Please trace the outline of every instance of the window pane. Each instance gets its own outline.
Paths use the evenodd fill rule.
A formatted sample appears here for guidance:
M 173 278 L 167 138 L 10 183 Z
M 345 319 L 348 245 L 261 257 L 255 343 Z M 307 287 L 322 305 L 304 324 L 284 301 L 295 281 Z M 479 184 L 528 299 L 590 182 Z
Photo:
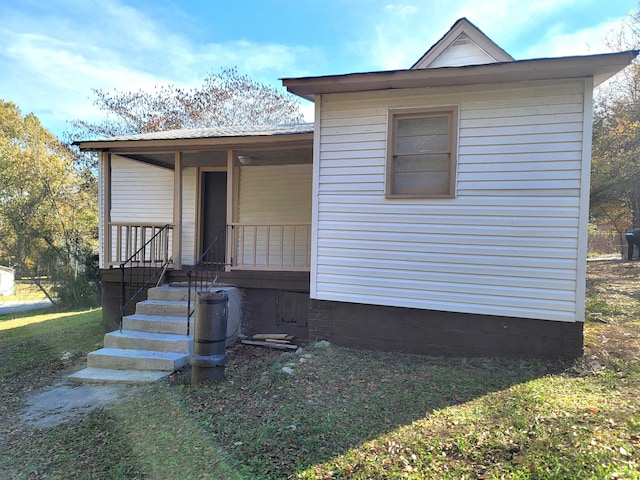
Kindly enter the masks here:
M 397 125 L 395 151 L 397 153 L 445 152 L 449 151 L 449 140 L 448 117 L 407 118 L 398 118 Z
M 449 147 L 449 142 L 448 135 L 432 135 L 428 136 L 401 137 L 396 140 L 396 153 L 410 153 L 433 152 L 447 152 Z
M 447 172 L 449 168 L 449 155 L 443 154 L 437 154 L 435 155 L 414 155 L 400 156 L 396 157 L 395 166 L 396 173 L 405 172 Z
M 404 136 L 448 134 L 448 116 L 443 116 L 441 117 L 406 118 L 399 118 L 397 121 L 397 136 L 400 137 Z
M 412 193 L 406 191 L 422 191 L 427 188 L 433 193 L 446 193 L 448 190 L 448 172 L 433 172 L 427 173 L 403 172 L 395 174 L 395 189 L 396 193 Z

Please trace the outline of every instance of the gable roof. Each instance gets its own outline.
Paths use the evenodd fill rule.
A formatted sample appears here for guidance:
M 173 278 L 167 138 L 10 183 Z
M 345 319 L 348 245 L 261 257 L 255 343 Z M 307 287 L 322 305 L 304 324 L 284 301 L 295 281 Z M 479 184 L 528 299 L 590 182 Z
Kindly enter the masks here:
M 410 69 L 433 68 L 447 66 L 456 66 L 514 61 L 515 59 L 493 41 L 471 22 L 464 17 L 455 22 L 448 32 L 425 53 Z
M 288 91 L 304 98 L 311 100 L 318 94 L 386 90 L 394 89 L 468 85 L 479 84 L 592 77 L 596 86 L 600 84 L 629 65 L 640 52 L 636 49 L 624 52 L 595 55 L 536 59 L 456 67 L 426 68 L 403 70 L 384 71 L 315 77 L 287 78 L 281 80 Z

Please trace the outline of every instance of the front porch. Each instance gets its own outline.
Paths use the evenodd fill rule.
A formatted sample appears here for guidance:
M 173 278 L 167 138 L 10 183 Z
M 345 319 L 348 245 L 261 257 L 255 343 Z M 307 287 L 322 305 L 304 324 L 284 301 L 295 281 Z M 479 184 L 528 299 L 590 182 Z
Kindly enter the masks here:
M 82 149 L 99 152 L 100 268 L 106 269 L 118 266 L 166 224 L 170 226 L 152 253 L 157 256 L 168 255 L 172 268 L 179 270 L 185 265 L 192 265 L 222 231 L 226 231 L 225 262 L 228 270 L 239 269 L 282 271 L 309 271 L 310 258 L 312 170 L 313 156 L 313 126 L 306 124 L 293 126 L 216 128 L 190 131 L 161 132 L 84 142 L 80 145 Z
M 242 287 L 246 297 L 256 299 L 246 303 L 245 323 L 265 322 L 274 328 L 288 314 L 286 308 L 302 311 L 290 297 L 303 294 L 303 303 L 308 304 L 311 239 L 313 125 L 214 128 L 201 130 L 153 133 L 82 142 L 81 149 L 99 152 L 100 183 L 99 188 L 100 225 L 99 236 L 104 324 L 111 327 L 120 314 L 122 273 L 121 264 L 129 273 L 160 265 L 167 267 L 161 276 L 163 282 L 181 282 L 186 280 L 186 272 L 218 237 L 224 240 L 218 243 L 215 263 L 225 266 L 217 281 Z M 144 253 L 132 257 L 137 250 L 149 241 Z M 306 312 L 300 321 L 306 325 Z M 137 298 L 128 308 L 134 308 Z

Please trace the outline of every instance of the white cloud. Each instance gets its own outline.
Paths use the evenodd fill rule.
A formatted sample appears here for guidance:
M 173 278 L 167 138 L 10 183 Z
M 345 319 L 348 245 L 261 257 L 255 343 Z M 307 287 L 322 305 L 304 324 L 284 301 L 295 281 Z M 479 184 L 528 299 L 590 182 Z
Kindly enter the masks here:
M 181 31 L 175 24 L 165 25 L 164 21 L 115 0 L 101 2 L 100 15 L 96 16 L 93 4 L 64 0 L 52 0 L 56 4 L 48 11 L 33 16 L 0 5 L 0 64 L 0 92 L 4 99 L 17 103 L 25 113 L 34 112 L 46 126 L 59 136 L 66 127 L 65 122 L 79 118 L 95 120 L 101 114 L 91 105 L 92 89 L 113 90 L 135 90 L 173 83 L 189 88 L 198 85 L 207 73 L 215 73 L 221 68 L 237 67 L 240 72 L 264 83 L 279 85 L 278 78 L 299 70 L 300 59 L 311 55 L 310 49 L 274 44 L 260 44 L 241 39 L 220 43 L 196 44 L 185 35 L 173 33 Z
M 619 31 L 623 24 L 623 20 L 613 20 L 604 22 L 590 27 L 571 32 L 566 32 L 557 26 L 544 34 L 533 47 L 523 52 L 523 58 L 550 57 L 596 54 L 605 53 L 613 50 L 606 45 L 606 39 L 611 36 L 613 32 Z
M 309 102 L 305 100 L 301 100 L 301 110 L 303 114 L 305 122 L 315 122 L 315 105 L 313 102 Z
M 362 41 L 361 50 L 368 50 L 373 62 L 381 69 L 408 68 L 430 47 L 445 34 L 458 18 L 465 17 L 472 22 L 499 45 L 516 58 L 521 59 L 535 57 L 585 54 L 605 51 L 603 37 L 625 14 L 611 13 L 612 9 L 600 0 L 494 0 L 490 2 L 434 0 L 427 3 L 417 0 L 401 0 L 371 13 L 375 36 L 371 42 Z M 592 13 L 602 11 L 600 21 L 576 31 L 571 23 L 586 12 Z M 621 12 L 626 3 L 629 12 L 637 7 L 635 0 L 618 0 L 616 12 Z

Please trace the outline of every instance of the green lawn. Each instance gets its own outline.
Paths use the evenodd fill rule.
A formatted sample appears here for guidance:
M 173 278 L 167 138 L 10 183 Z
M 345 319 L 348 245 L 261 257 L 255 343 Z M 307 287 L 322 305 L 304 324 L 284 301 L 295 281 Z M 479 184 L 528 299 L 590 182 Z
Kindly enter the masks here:
M 640 479 L 640 372 L 637 311 L 640 304 L 640 265 L 619 263 L 605 274 L 590 267 L 589 308 L 599 308 L 606 323 L 586 323 L 587 356 L 575 363 L 528 360 L 442 358 L 332 347 L 310 347 L 301 354 L 282 354 L 245 346 L 232 349 L 225 379 L 221 384 L 190 386 L 185 371 L 168 382 L 146 387 L 141 393 L 79 419 L 45 430 L 28 429 L 15 419 L 29 390 L 55 381 L 66 367 L 59 359 L 64 350 L 90 351 L 102 336 L 99 311 L 79 313 L 0 331 L 0 360 L 5 367 L 0 376 L 0 478 L 286 479 L 375 478 L 453 479 Z M 283 374 L 282 366 L 293 365 L 294 375 Z
M 47 299 L 46 295 L 31 282 L 16 282 L 13 295 L 4 295 L 0 296 L 0 307 L 4 303 L 18 301 L 37 301 Z
M 48 385 L 72 364 L 61 359 L 65 352 L 74 351 L 80 357 L 87 352 L 96 349 L 96 344 L 102 340 L 104 333 L 101 318 L 101 310 L 51 313 L 46 309 L 37 311 L 23 312 L 0 316 L 0 390 L 0 415 L 11 411 L 22 402 L 22 394 L 44 385 Z

